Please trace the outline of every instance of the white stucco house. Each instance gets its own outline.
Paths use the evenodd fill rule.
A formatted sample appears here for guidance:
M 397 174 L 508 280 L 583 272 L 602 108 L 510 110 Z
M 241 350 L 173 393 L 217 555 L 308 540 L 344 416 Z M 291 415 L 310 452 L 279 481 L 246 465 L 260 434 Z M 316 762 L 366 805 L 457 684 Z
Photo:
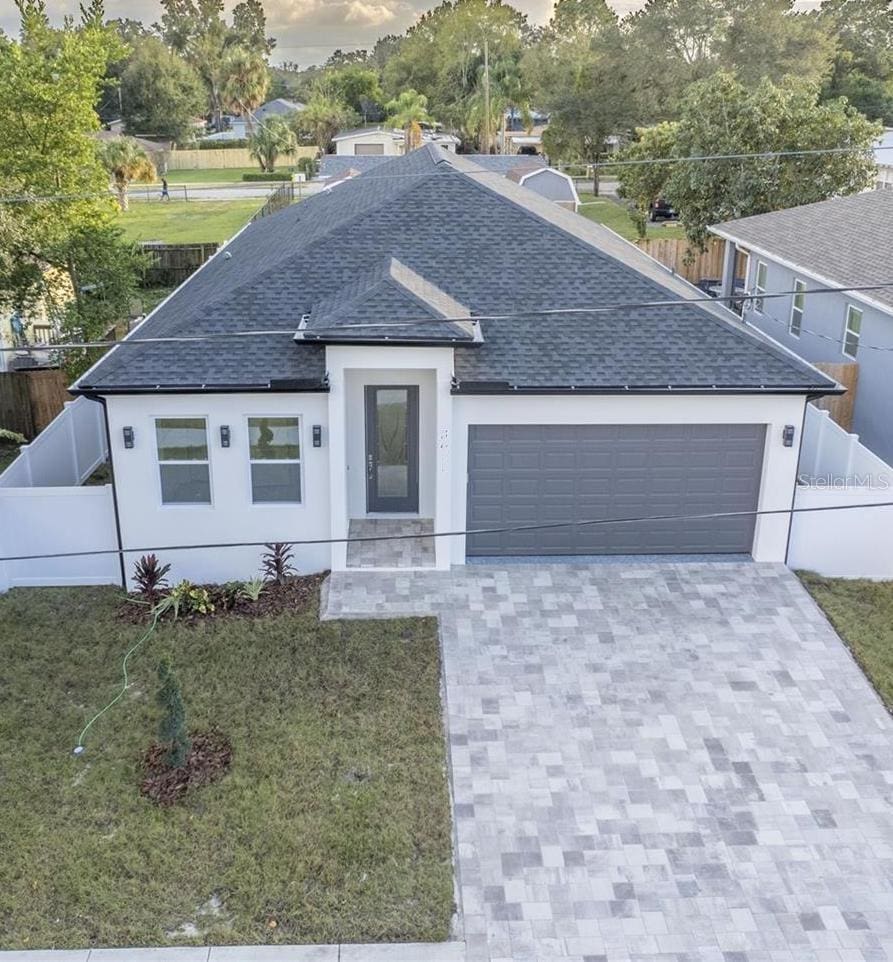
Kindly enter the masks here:
M 405 134 L 403 130 L 384 127 L 370 128 L 366 127 L 342 131 L 332 138 L 336 156 L 399 156 L 405 153 Z M 441 132 L 433 129 L 425 128 L 422 132 L 422 144 L 427 145 L 435 145 L 454 153 L 460 141 L 455 135 Z
M 201 581 L 248 577 L 257 570 L 261 542 L 294 541 L 297 564 L 304 572 L 364 565 L 449 567 L 482 558 L 536 556 L 744 554 L 766 562 L 785 560 L 790 516 L 753 513 L 789 509 L 794 491 L 801 428 L 807 399 L 841 390 L 838 384 L 719 307 L 690 301 L 701 294 L 618 236 L 506 178 L 430 145 L 248 226 L 75 384 L 74 391 L 103 405 L 107 421 L 120 547 L 134 554 L 149 544 L 174 565 L 173 575 Z M 416 535 L 453 532 L 369 554 L 347 540 L 396 533 Z M 238 545 L 179 551 L 176 545 Z

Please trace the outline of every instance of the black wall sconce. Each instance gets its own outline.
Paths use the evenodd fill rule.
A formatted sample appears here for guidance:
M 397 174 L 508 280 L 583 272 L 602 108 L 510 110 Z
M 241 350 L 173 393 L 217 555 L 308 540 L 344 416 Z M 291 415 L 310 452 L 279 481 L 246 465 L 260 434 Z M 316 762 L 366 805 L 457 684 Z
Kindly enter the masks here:
M 227 425 L 221 425 L 220 430 L 220 442 L 222 448 L 229 448 L 231 443 L 231 436 L 230 427 Z
M 795 430 L 794 425 L 786 425 L 783 430 L 783 445 L 786 447 L 792 447 L 794 442 Z
M 130 426 L 125 426 L 122 431 L 123 435 L 124 449 L 130 449 L 134 448 L 134 429 Z
M 312 446 L 319 449 L 322 445 L 322 425 L 314 425 L 312 428 Z

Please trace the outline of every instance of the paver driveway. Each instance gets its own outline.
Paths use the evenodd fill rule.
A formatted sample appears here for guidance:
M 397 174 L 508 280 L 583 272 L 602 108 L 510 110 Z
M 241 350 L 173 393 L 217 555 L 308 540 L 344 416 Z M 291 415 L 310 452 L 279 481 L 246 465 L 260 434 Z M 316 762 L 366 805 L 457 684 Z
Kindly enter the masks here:
M 351 573 L 332 576 L 327 603 L 330 616 L 437 612 L 441 619 L 462 915 L 469 960 L 660 960 L 664 962 L 852 962 L 893 957 L 893 725 L 837 636 L 794 576 L 780 565 L 480 566 L 417 574 Z

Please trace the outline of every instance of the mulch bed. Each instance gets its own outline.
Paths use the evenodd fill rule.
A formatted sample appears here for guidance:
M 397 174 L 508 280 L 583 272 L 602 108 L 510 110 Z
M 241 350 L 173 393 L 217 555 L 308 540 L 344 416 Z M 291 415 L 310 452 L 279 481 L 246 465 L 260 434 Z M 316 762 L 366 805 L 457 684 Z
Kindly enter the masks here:
M 213 730 L 191 734 L 191 747 L 184 766 L 174 769 L 167 766 L 165 759 L 169 746 L 153 743 L 146 752 L 142 761 L 144 777 L 140 787 L 141 794 L 151 799 L 161 806 L 171 806 L 182 800 L 186 793 L 223 777 L 229 769 L 232 759 L 232 748 L 227 738 L 219 732 Z
M 272 582 L 266 583 L 263 591 L 255 603 L 239 593 L 237 584 L 205 584 L 196 586 L 207 589 L 214 608 L 213 612 L 206 614 L 188 614 L 181 611 L 178 622 L 195 623 L 227 617 L 260 617 L 304 610 L 314 598 L 329 571 L 317 574 L 290 577 L 281 585 Z M 130 593 L 117 612 L 119 619 L 135 624 L 143 624 L 151 619 L 151 608 L 138 593 Z M 173 611 L 168 611 L 160 620 L 165 621 L 173 620 Z

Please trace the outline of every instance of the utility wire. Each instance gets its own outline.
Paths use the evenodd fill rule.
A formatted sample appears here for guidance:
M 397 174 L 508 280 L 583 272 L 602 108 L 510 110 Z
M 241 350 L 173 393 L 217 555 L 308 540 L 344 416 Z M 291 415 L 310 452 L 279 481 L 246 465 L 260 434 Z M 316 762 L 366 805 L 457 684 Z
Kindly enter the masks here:
M 660 515 L 541 523 L 435 532 L 428 534 L 408 534 L 296 540 L 283 543 L 291 547 L 415 540 L 552 530 L 559 529 L 673 521 L 690 521 L 757 517 L 893 507 L 893 501 L 862 504 L 831 505 L 801 508 L 761 509 L 741 511 L 675 515 Z M 247 547 L 265 547 L 269 543 L 251 541 L 105 549 L 0 557 L 0 562 L 13 562 L 112 555 L 122 557 L 127 554 L 145 554 L 151 552 L 201 550 Z
M 708 161 L 781 158 L 801 156 L 814 156 L 864 152 L 869 151 L 893 150 L 893 145 L 879 146 L 867 148 L 850 147 L 734 154 L 694 155 L 682 157 L 642 159 L 596 163 L 588 166 L 597 168 Z M 23 194 L 8 196 L 0 195 L 0 203 L 13 204 L 47 203 L 59 201 L 72 201 L 113 197 L 113 192 L 75 194 Z M 424 178 L 433 175 L 430 170 L 413 173 L 389 174 L 376 174 L 374 170 L 365 172 L 377 180 L 396 180 Z M 484 168 L 472 171 L 453 168 L 450 172 L 465 176 L 479 176 L 483 175 L 502 176 L 496 171 Z M 517 155 L 519 165 L 525 163 L 521 155 Z M 263 121 L 258 119 L 257 124 L 263 126 Z M 202 189 L 196 185 L 195 190 Z
M 436 324 L 454 324 L 462 322 L 497 321 L 536 317 L 550 317 L 583 314 L 590 315 L 694 304 L 716 304 L 733 303 L 745 300 L 764 300 L 790 297 L 796 295 L 813 295 L 867 292 L 892 289 L 892 281 L 884 284 L 813 288 L 801 290 L 769 291 L 757 293 L 745 292 L 724 296 L 683 297 L 634 302 L 623 302 L 595 307 L 583 306 L 563 308 L 547 308 L 486 314 L 457 315 L 449 317 L 408 319 L 398 322 L 385 322 L 338 325 L 338 330 L 395 329 Z M 150 337 L 129 337 L 119 341 L 114 340 L 64 343 L 47 345 L 30 345 L 23 347 L 0 347 L 0 352 L 12 353 L 91 349 L 140 344 L 185 343 L 258 337 L 283 336 L 294 338 L 296 329 L 268 329 Z M 892 351 L 892 346 L 860 344 L 860 350 Z M 829 337 L 804 328 L 804 332 L 813 333 L 822 337 Z M 843 342 L 830 337 L 838 344 Z

